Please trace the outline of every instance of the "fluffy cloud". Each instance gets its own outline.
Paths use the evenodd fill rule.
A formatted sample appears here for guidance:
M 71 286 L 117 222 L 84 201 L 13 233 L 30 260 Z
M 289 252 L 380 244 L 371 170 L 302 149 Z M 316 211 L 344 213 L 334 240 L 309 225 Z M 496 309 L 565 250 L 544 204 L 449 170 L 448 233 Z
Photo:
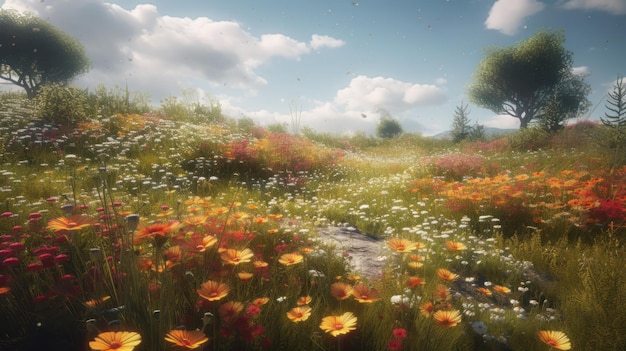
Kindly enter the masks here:
M 563 7 L 567 9 L 581 9 L 596 10 L 605 11 L 617 15 L 622 15 L 626 14 L 626 2 L 623 0 L 568 0 L 563 3 Z
M 428 106 L 442 104 L 446 99 L 444 91 L 435 85 L 410 83 L 397 80 L 390 78 L 376 77 L 372 78 L 364 76 L 357 76 L 351 80 L 349 86 L 338 91 L 334 101 L 339 105 L 344 106 L 347 110 L 362 111 L 374 110 L 378 108 L 384 108 L 395 114 L 400 114 L 412 108 L 420 106 Z
M 507 35 L 512 35 L 516 34 L 525 19 L 543 10 L 545 6 L 544 4 L 535 0 L 498 0 L 493 5 L 485 22 L 485 28 L 497 30 Z
M 519 129 L 520 125 L 520 121 L 516 118 L 509 115 L 495 115 L 490 119 L 481 123 L 486 127 L 492 128 L 509 129 Z
M 588 66 L 578 66 L 576 67 L 572 67 L 572 69 L 571 70 L 574 75 L 582 76 L 590 74 L 590 70 Z
M 298 41 L 283 34 L 270 33 L 256 36 L 243 29 L 239 23 L 231 21 L 215 21 L 205 17 L 189 18 L 161 16 L 154 5 L 137 5 L 132 11 L 102 0 L 68 0 L 52 2 L 37 0 L 6 0 L 3 7 L 32 12 L 79 39 L 85 47 L 93 66 L 92 70 L 75 83 L 92 88 L 97 83 L 108 85 L 129 83 L 134 89 L 151 92 L 157 99 L 179 92 L 181 88 L 195 83 L 212 86 L 225 85 L 252 93 L 256 90 L 268 84 L 267 80 L 258 73 L 257 69 L 275 57 L 296 60 L 316 49 L 325 47 L 332 48 L 343 46 L 343 41 L 327 36 L 313 35 L 310 43 Z

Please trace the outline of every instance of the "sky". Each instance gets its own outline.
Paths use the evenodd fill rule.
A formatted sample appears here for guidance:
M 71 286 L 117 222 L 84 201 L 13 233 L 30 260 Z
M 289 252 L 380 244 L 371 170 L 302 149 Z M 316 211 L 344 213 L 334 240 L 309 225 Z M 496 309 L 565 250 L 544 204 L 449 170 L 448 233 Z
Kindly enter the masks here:
M 380 118 L 389 115 L 397 119 L 405 131 L 431 135 L 450 129 L 456 107 L 468 103 L 470 121 L 489 127 L 518 128 L 519 120 L 470 104 L 466 93 L 478 64 L 484 57 L 485 48 L 513 46 L 541 30 L 562 30 L 566 37 L 565 48 L 573 52 L 575 73 L 585 74 L 593 90 L 589 98 L 595 109 L 584 118 L 598 119 L 605 111 L 605 94 L 610 91 L 618 76 L 626 73 L 626 0 L 288 0 L 0 0 L 1 8 L 32 12 L 75 37 L 84 45 L 92 66 L 90 71 L 74 80 L 76 86 L 92 89 L 101 84 L 111 88 L 116 85 L 149 94 L 156 105 L 167 96 L 191 96 L 200 103 L 219 102 L 225 115 L 235 118 L 247 117 L 262 125 L 285 124 L 291 130 L 296 126 L 312 128 L 317 131 L 349 135 L 359 132 L 374 134 Z

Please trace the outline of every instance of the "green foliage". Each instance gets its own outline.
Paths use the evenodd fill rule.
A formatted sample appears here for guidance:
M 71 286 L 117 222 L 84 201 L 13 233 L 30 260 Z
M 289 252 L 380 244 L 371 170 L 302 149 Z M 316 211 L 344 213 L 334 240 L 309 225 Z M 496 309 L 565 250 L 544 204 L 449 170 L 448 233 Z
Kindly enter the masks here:
M 376 131 L 376 135 L 381 138 L 385 139 L 389 139 L 400 136 L 404 132 L 400 124 L 397 120 L 390 118 L 382 118 L 377 126 Z
M 142 114 L 150 111 L 150 96 L 141 92 L 129 91 L 128 87 L 123 88 L 116 85 L 110 89 L 103 85 L 98 85 L 93 92 L 89 92 L 88 101 L 89 115 L 93 117 L 109 117 L 116 114 Z
M 197 123 L 216 122 L 222 122 L 224 119 L 219 102 L 209 99 L 208 105 L 201 102 L 197 91 L 191 89 L 187 89 L 182 92 L 182 97 L 171 96 L 164 98 L 161 102 L 161 112 L 171 120 Z
M 556 95 L 560 103 L 561 112 L 568 117 L 573 117 L 587 110 L 589 106 L 587 98 L 591 88 L 582 76 L 572 74 L 572 53 L 563 47 L 565 39 L 563 33 L 542 31 L 514 46 L 502 48 L 493 48 L 486 51 L 485 57 L 479 64 L 474 74 L 474 81 L 468 91 L 471 101 L 478 105 L 489 109 L 497 113 L 505 113 L 520 120 L 520 128 L 527 128 L 530 122 L 541 114 L 550 98 Z
M 543 129 L 535 127 L 521 129 L 508 135 L 508 144 L 511 150 L 524 152 L 536 150 L 544 148 L 548 146 L 549 134 Z
M 38 115 L 43 121 L 63 125 L 68 125 L 73 126 L 77 123 L 86 120 L 87 116 L 85 110 L 87 99 L 87 95 L 86 91 L 78 88 L 62 84 L 51 84 L 42 87 L 36 99 L 38 106 Z
M 548 133 L 553 134 L 563 129 L 565 123 L 567 119 L 565 114 L 562 113 L 561 102 L 556 95 L 547 102 L 542 114 L 538 116 L 540 128 Z
M 470 111 L 468 111 L 468 105 L 461 104 L 461 105 L 456 107 L 452 123 L 451 134 L 452 140 L 456 143 L 468 138 L 470 136 L 471 130 L 470 120 L 468 116 Z
M 0 78 L 24 88 L 29 98 L 34 98 L 43 85 L 51 83 L 64 83 L 89 70 L 89 62 L 85 54 L 84 48 L 80 42 L 47 22 L 30 14 L 22 14 L 12 10 L 0 10 Z
M 626 87 L 624 87 L 623 76 L 618 76 L 617 80 L 613 87 L 613 91 L 608 93 L 607 103 L 606 107 L 609 112 L 605 112 L 605 116 L 601 117 L 601 121 L 607 126 L 615 128 L 622 128 L 626 127 Z

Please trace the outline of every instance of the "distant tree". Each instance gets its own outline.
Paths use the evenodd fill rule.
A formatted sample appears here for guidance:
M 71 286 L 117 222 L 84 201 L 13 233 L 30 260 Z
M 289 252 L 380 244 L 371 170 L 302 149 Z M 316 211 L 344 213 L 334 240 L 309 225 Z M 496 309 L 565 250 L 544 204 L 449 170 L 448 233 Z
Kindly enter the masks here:
M 547 102 L 542 114 L 538 117 L 539 123 L 540 128 L 549 133 L 553 134 L 563 129 L 567 120 L 566 115 L 562 113 L 561 108 L 561 102 L 556 95 Z
M 476 122 L 471 128 L 469 134 L 468 138 L 473 141 L 482 140 L 486 139 L 486 134 L 485 129 L 483 125 Z
M 469 137 L 472 128 L 470 124 L 469 114 L 468 105 L 464 105 L 462 101 L 461 105 L 456 107 L 452 123 L 451 134 L 452 140 L 455 142 L 459 142 Z
M 626 127 L 626 88 L 623 83 L 623 76 L 619 76 L 613 87 L 613 91 L 608 94 L 607 103 L 606 107 L 610 113 L 605 113 L 605 117 L 601 117 L 601 121 L 606 125 L 612 127 Z
M 526 128 L 533 119 L 541 115 L 549 100 L 555 96 L 559 99 L 561 113 L 569 119 L 588 110 L 590 103 L 587 97 L 591 89 L 583 76 L 572 73 L 573 54 L 562 46 L 566 37 L 560 32 L 541 31 L 524 41 L 514 46 L 502 48 L 493 48 L 486 51 L 486 57 L 480 62 L 474 75 L 474 82 L 470 85 L 468 93 L 472 102 L 495 112 L 507 114 L 520 120 L 520 128 Z
M 403 129 L 399 122 L 393 117 L 389 111 L 383 108 L 378 108 L 377 111 L 380 117 L 380 120 L 377 126 L 376 133 L 377 136 L 384 139 L 388 139 L 393 138 L 399 136 L 403 133 Z
M 0 78 L 24 88 L 29 98 L 35 97 L 42 86 L 49 83 L 64 83 L 89 70 L 89 62 L 85 54 L 84 48 L 78 40 L 65 33 L 51 24 L 31 14 L 24 14 L 11 10 L 0 10 Z

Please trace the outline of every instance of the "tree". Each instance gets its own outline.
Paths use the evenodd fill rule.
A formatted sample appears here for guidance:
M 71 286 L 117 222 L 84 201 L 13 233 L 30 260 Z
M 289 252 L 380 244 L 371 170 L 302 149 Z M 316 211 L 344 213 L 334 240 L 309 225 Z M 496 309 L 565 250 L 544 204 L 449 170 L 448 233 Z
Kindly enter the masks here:
M 383 108 L 378 108 L 377 111 L 380 116 L 380 120 L 377 126 L 376 133 L 378 137 L 385 139 L 390 139 L 400 135 L 404 132 L 399 122 L 392 116 L 390 112 Z
M 479 106 L 490 109 L 496 113 L 505 113 L 520 120 L 520 128 L 526 128 L 533 119 L 541 115 L 548 101 L 555 96 L 559 101 L 561 112 L 566 118 L 571 118 L 587 111 L 590 103 L 587 97 L 591 89 L 584 76 L 572 73 L 573 54 L 562 46 L 566 37 L 560 32 L 543 31 L 514 46 L 502 48 L 493 48 L 486 51 L 485 57 L 479 64 L 474 74 L 474 82 L 470 85 L 468 94 L 472 102 Z
M 459 142 L 469 137 L 471 130 L 470 120 L 468 116 L 470 111 L 468 111 L 468 105 L 464 105 L 462 101 L 461 105 L 456 107 L 453 119 L 451 131 L 451 137 L 454 142 Z
M 42 86 L 49 83 L 65 83 L 89 69 L 89 62 L 85 54 L 84 48 L 78 40 L 65 33 L 51 24 L 31 14 L 23 14 L 10 10 L 0 10 L 0 78 L 24 88 L 29 98 L 35 97 Z
M 601 117 L 601 121 L 606 125 L 612 127 L 617 127 L 617 128 L 626 126 L 626 88 L 623 83 L 623 76 L 619 76 L 613 87 L 613 91 L 608 94 L 607 104 L 606 107 L 611 113 L 605 113 L 605 117 Z
M 547 132 L 552 134 L 562 130 L 567 119 L 565 115 L 561 111 L 561 102 L 556 95 L 547 102 L 542 114 L 539 118 L 538 116 L 540 128 Z

